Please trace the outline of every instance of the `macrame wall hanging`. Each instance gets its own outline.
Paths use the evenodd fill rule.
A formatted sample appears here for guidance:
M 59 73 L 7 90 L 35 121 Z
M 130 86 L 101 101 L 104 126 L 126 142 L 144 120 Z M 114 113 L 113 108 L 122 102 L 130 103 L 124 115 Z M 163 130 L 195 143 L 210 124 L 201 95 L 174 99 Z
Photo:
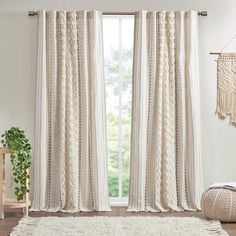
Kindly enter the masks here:
M 209 54 L 218 54 L 219 56 L 217 60 L 217 107 L 216 112 L 221 119 L 224 119 L 229 116 L 230 124 L 236 126 L 236 53 L 224 53 L 222 52 L 226 47 L 236 36 L 235 34 L 226 44 L 223 48 L 219 53 L 212 52 Z

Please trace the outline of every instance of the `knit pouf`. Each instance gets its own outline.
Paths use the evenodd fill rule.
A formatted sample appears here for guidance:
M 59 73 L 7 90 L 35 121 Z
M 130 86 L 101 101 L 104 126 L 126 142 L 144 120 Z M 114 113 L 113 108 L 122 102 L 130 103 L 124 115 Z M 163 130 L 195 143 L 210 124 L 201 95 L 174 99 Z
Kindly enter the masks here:
M 209 189 L 203 193 L 201 200 L 201 208 L 206 217 L 210 219 L 219 220 L 223 222 L 236 222 L 236 191 L 228 190 L 230 189 L 218 188 L 212 188 L 214 189 Z

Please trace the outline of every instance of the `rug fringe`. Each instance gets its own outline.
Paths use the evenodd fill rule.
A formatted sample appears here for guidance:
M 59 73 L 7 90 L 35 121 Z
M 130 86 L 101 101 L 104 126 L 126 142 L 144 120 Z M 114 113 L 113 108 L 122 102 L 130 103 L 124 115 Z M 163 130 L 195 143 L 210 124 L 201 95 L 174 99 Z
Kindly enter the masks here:
M 203 221 L 207 231 L 209 231 L 209 234 L 212 235 L 228 236 L 228 233 L 222 229 L 221 224 L 220 222 L 216 220 L 212 220 L 206 221 L 207 220 L 202 220 L 202 223 Z

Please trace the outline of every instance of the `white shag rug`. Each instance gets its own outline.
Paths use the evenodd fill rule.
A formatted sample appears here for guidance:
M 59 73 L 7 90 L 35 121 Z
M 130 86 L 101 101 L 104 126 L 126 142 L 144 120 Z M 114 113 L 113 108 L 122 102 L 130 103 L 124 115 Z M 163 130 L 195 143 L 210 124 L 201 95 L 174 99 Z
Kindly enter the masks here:
M 88 236 L 148 236 L 152 235 L 159 236 L 191 236 L 228 235 L 221 227 L 220 222 L 201 219 L 194 217 L 41 217 L 39 218 L 29 217 L 21 219 L 18 225 L 12 230 L 11 236 L 27 236 L 31 235 L 36 236 L 81 236 L 79 235 Z

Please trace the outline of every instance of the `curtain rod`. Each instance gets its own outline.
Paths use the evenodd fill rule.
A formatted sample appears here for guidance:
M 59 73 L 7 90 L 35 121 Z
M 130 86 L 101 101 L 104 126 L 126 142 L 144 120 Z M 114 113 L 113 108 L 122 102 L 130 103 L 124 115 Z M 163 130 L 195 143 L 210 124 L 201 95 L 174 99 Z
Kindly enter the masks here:
M 103 12 L 103 15 L 133 15 L 136 13 L 134 12 Z M 36 11 L 29 11 L 28 14 L 28 16 L 37 16 L 38 14 L 38 12 Z M 207 16 L 208 12 L 207 14 L 207 11 L 199 11 L 198 14 L 198 16 Z

